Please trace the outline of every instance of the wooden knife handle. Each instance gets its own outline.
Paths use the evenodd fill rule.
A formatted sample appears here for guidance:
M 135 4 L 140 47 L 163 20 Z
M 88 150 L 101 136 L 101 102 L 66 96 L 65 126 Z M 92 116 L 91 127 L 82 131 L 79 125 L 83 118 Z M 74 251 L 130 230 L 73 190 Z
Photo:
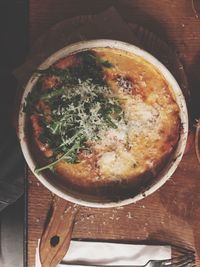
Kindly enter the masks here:
M 47 226 L 42 235 L 39 248 L 40 255 L 40 259 L 42 267 L 55 267 L 63 258 L 67 251 L 69 247 L 75 219 L 78 210 L 78 206 L 67 201 L 54 195 L 52 209 L 53 207 L 52 215 L 50 220 Z

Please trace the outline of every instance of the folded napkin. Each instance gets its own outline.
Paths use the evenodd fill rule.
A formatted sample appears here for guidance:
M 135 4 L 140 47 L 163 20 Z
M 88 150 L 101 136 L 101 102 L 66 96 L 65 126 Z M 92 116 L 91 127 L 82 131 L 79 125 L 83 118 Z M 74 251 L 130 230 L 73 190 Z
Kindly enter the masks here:
M 105 242 L 71 241 L 69 249 L 62 261 L 57 267 L 64 267 L 68 265 L 73 266 L 77 266 L 82 263 L 84 266 L 95 265 L 143 265 L 150 260 L 160 260 L 167 259 L 171 258 L 171 247 L 169 246 L 138 245 L 130 244 L 126 244 Z M 39 258 L 39 245 L 36 250 L 36 254 L 35 267 L 42 267 Z

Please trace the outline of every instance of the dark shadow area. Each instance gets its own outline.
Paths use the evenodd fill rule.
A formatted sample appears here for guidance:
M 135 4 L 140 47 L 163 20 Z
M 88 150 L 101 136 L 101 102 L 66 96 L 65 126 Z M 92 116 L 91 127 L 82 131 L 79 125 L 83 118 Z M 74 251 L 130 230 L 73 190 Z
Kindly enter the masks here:
M 9 71 L 8 72 L 22 63 L 27 52 L 28 42 L 28 36 L 27 32 L 28 26 L 28 0 L 0 0 L 0 35 L 1 39 L 0 48 L 0 55 L 1 59 L 0 66 L 1 73 Z
M 16 112 L 14 108 L 18 85 L 16 80 L 12 73 L 15 68 L 23 62 L 28 50 L 28 0 L 1 0 L 0 3 L 0 78 L 1 89 L 0 102 L 0 120 L 1 124 L 0 139 L 0 166 L 1 168 L 0 181 L 1 188 L 5 189 L 0 191 L 0 196 L 1 204 L 0 211 L 6 204 L 10 204 L 18 198 L 22 194 L 23 190 L 24 169 L 23 160 L 13 124 L 14 124 L 13 119 Z M 15 179 L 18 182 L 15 184 Z M 4 199 L 6 203 L 3 203 Z
M 0 3 L 0 91 L 0 124 L 0 166 L 1 170 L 0 177 L 0 267 L 23 267 L 24 221 L 24 213 L 25 215 L 24 204 L 25 203 L 23 194 L 24 190 L 25 166 L 21 151 L 13 125 L 13 120 L 15 111 L 14 106 L 18 86 L 17 81 L 12 74 L 13 70 L 23 62 L 28 50 L 28 0 L 1 0 Z
M 193 114 L 193 118 L 195 119 L 200 118 L 200 50 L 199 53 L 195 58 L 192 65 L 190 67 L 188 71 L 188 79 L 190 88 L 192 88 L 191 93 L 191 103 Z

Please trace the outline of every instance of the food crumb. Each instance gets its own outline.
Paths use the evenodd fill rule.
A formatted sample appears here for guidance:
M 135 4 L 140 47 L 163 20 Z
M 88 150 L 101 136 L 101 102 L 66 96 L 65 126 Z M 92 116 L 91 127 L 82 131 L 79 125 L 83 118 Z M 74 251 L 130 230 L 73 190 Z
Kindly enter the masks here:
M 64 212 L 65 215 L 68 211 L 68 210 L 67 208 Z
M 125 208 L 123 206 L 120 206 L 115 209 L 122 210 Z
M 129 213 L 125 216 L 129 219 L 133 218 L 131 214 L 131 212 L 127 212 Z
M 90 214 L 86 216 L 86 218 L 87 220 L 92 219 L 94 219 L 94 215 L 92 214 Z
M 114 218 L 114 214 L 108 218 L 110 218 L 112 221 Z

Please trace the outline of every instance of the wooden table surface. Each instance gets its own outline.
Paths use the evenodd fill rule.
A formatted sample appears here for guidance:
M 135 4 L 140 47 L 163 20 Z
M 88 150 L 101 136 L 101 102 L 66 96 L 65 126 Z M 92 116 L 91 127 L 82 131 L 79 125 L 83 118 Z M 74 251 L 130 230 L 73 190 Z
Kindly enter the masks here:
M 135 204 L 113 209 L 102 209 L 81 207 L 78 214 L 72 237 L 76 239 L 103 240 L 153 244 L 168 243 L 190 248 L 196 250 L 197 260 L 197 266 L 200 266 L 200 165 L 197 161 L 193 144 L 189 151 L 183 158 L 181 163 L 171 179 L 157 191 L 151 195 Z M 41 1 L 29 0 L 29 27 L 30 45 L 43 33 L 51 26 L 64 19 L 85 14 L 96 14 L 113 5 L 125 20 L 130 22 L 137 23 L 150 30 L 168 42 L 177 49 L 180 58 L 185 68 L 189 83 L 191 94 L 191 105 L 192 109 L 190 115 L 191 122 L 194 123 L 194 119 L 200 117 L 200 108 L 198 107 L 200 96 L 200 63 L 199 59 L 200 53 L 200 19 L 194 9 L 190 0 L 164 0 L 160 1 L 154 0 L 124 0 L 120 1 L 98 0 L 45 0 Z M 47 213 L 52 197 L 51 193 L 41 185 L 35 177 L 29 171 L 28 176 L 28 260 L 27 267 L 34 267 L 35 248 L 38 240 L 42 233 Z

